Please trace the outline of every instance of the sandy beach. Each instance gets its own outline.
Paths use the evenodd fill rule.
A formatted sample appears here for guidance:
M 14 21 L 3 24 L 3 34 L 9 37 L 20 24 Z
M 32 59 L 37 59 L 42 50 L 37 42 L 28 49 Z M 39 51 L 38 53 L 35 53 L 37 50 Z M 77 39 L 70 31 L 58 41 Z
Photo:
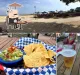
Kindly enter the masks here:
M 53 22 L 60 23 L 71 24 L 76 25 L 74 24 L 79 25 L 80 25 L 80 16 L 76 17 L 63 18 L 53 19 L 55 18 L 47 18 L 49 19 L 43 18 L 36 18 L 36 19 L 32 17 L 35 15 L 26 15 L 24 16 L 20 16 L 21 20 L 24 20 L 30 22 L 34 22 L 32 23 L 36 22 L 40 22 L 49 23 Z M 0 22 L 5 22 L 6 20 L 6 16 L 0 16 Z M 77 22 L 77 23 L 76 24 L 76 22 Z
M 28 24 L 24 25 L 23 26 L 23 30 L 13 30 L 9 29 L 8 32 L 33 32 L 35 30 L 37 32 L 80 32 L 80 16 L 76 17 L 64 18 L 60 18 L 56 19 L 52 18 L 47 19 L 41 18 L 40 19 L 38 18 L 34 19 L 36 18 L 33 18 L 33 15 L 27 15 L 23 16 L 20 16 L 21 20 L 26 21 L 28 21 Z M 0 16 L 0 27 L 3 27 L 1 28 L 6 29 L 5 23 L 6 21 L 6 16 Z

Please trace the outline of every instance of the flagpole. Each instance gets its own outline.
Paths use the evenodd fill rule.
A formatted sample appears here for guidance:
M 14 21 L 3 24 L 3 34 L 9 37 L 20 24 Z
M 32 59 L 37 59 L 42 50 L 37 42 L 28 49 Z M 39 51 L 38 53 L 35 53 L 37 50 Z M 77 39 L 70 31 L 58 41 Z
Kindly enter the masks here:
M 35 14 L 34 12 L 35 16 L 35 20 L 36 18 L 36 6 L 34 6 L 34 10 Z

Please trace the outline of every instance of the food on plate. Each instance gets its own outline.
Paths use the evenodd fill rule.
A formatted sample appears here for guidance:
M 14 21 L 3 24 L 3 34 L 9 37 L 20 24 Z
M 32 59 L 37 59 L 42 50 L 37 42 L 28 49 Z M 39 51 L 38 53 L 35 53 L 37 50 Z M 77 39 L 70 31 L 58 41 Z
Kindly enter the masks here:
M 34 51 L 35 47 L 36 44 L 31 44 L 24 47 L 25 54 L 26 53 L 28 55 Z
M 23 53 L 21 52 L 22 51 L 17 48 L 18 47 L 13 46 L 10 46 L 10 47 L 4 50 L 0 53 L 0 58 L 4 60 L 9 61 L 17 60 L 23 56 Z
M 33 43 L 24 47 L 24 52 L 27 54 L 23 56 L 24 63 L 26 67 L 37 67 L 44 66 L 55 63 L 55 60 L 52 58 L 57 55 L 56 54 L 55 52 L 51 50 L 47 50 L 44 46 L 43 44 L 37 44 Z
M 42 55 L 46 58 L 49 58 L 49 56 L 46 49 L 44 47 L 40 47 L 38 46 L 35 51 L 35 52 L 39 52 L 43 54 Z
M 41 52 L 42 52 L 45 57 L 48 58 L 49 58 L 48 53 L 47 55 L 47 50 L 45 48 L 42 44 L 38 44 L 32 43 L 32 44 L 25 46 L 24 49 L 25 53 L 28 55 L 36 51 Z
M 44 48 L 45 47 L 41 44 L 37 44 L 33 43 L 32 44 L 25 46 L 24 49 L 25 53 L 28 55 L 36 50 L 36 48 L 40 47 Z
M 53 50 L 49 50 L 47 51 L 50 58 L 51 58 L 56 55 L 56 52 L 51 51 Z
M 42 54 L 43 53 L 38 52 L 34 52 L 29 55 L 24 55 L 24 60 L 26 67 L 34 67 L 45 66 L 49 64 L 49 60 L 45 58 Z

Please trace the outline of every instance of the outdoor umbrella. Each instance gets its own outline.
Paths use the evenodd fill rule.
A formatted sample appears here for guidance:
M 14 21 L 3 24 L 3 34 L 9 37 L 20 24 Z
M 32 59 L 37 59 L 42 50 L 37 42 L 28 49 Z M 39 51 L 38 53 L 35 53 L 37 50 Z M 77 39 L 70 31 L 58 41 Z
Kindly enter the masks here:
M 9 5 L 11 7 L 15 7 L 16 10 L 16 7 L 21 7 L 22 5 L 15 2 Z

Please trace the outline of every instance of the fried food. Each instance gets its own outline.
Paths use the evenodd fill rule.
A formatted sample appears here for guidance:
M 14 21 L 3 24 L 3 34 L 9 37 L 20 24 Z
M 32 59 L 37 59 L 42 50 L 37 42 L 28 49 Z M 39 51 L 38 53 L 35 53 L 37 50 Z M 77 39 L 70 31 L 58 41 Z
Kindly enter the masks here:
M 51 58 L 56 55 L 56 52 L 52 51 L 53 50 L 49 50 L 47 51 L 50 58 Z
M 24 63 L 26 67 L 36 67 L 45 66 L 56 62 L 53 60 L 55 59 L 51 58 L 57 54 L 51 50 L 47 50 L 42 44 L 37 44 L 33 43 L 24 47 L 24 52 L 25 50 L 26 55 L 23 56 Z
M 28 55 L 35 51 L 37 47 L 42 47 L 42 45 L 33 43 L 32 44 L 25 46 L 24 49 L 25 53 Z
M 34 52 L 32 53 L 28 56 L 29 55 L 24 55 L 23 59 L 24 59 L 25 66 L 28 67 L 36 67 L 45 66 L 49 64 L 51 62 L 43 56 L 42 53 L 38 52 Z

